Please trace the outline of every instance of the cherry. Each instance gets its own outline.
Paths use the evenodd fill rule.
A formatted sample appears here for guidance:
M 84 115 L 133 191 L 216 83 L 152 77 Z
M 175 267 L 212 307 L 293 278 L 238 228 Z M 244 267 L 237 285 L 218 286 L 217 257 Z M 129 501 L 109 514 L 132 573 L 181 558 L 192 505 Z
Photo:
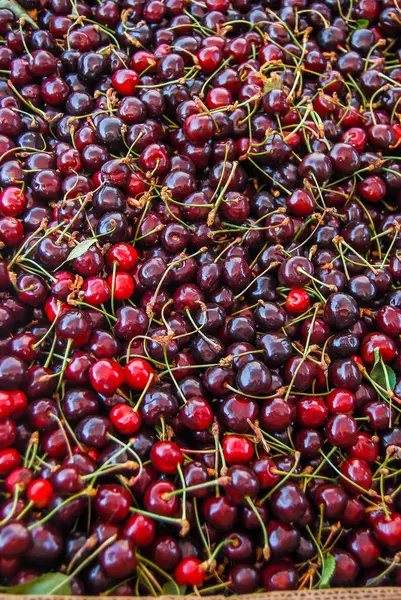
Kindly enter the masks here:
M 244 466 L 231 466 L 228 472 L 229 482 L 225 487 L 226 492 L 232 501 L 236 504 L 241 504 L 245 503 L 247 498 L 253 498 L 257 496 L 259 489 L 259 482 L 257 477 L 253 471 L 249 468 Z
M 144 548 L 150 545 L 156 537 L 156 529 L 155 522 L 150 518 L 146 516 L 138 514 L 133 514 L 128 520 L 124 528 L 124 536 L 132 541 L 136 547 Z
M 209 404 L 203 397 L 195 396 L 190 398 L 181 409 L 179 413 L 179 418 L 182 423 L 191 430 L 200 431 L 206 430 L 213 424 L 213 413 Z
M 347 505 L 348 497 L 345 491 L 338 485 L 327 483 L 319 486 L 316 490 L 314 497 L 316 504 L 323 507 L 324 515 L 329 519 L 340 519 Z
M 26 552 L 30 546 L 31 542 L 31 536 L 26 526 L 19 522 L 11 522 L 4 525 L 0 528 L 0 547 L 3 558 L 16 558 Z
M 121 95 L 126 96 L 130 96 L 134 93 L 137 86 L 139 82 L 139 78 L 138 74 L 134 71 L 129 69 L 121 69 L 114 72 L 112 76 L 112 82 L 113 86 L 117 92 Z
M 348 552 L 342 549 L 334 548 L 332 552 L 335 559 L 335 569 L 333 577 L 332 584 L 337 587 L 354 585 L 359 569 L 356 559 Z
M 371 568 L 376 564 L 381 553 L 380 547 L 371 531 L 367 528 L 362 528 L 350 534 L 348 541 L 348 550 L 354 555 L 361 567 L 366 568 Z
M 398 550 L 401 545 L 401 516 L 397 513 L 392 513 L 389 515 L 379 514 L 373 523 L 373 531 L 379 543 L 392 550 Z
M 128 491 L 123 486 L 115 484 L 104 484 L 99 486 L 93 505 L 96 513 L 102 520 L 117 523 L 124 520 L 127 517 L 131 503 L 131 497 Z
M 146 360 L 139 358 L 134 358 L 124 368 L 124 375 L 125 381 L 129 387 L 137 391 L 141 391 L 144 390 L 154 378 L 154 371 L 151 365 Z
M 368 490 L 370 489 L 372 481 L 372 474 L 368 463 L 364 460 L 357 458 L 348 458 L 341 466 L 341 472 L 344 476 L 342 484 L 350 493 L 355 495 L 359 494 L 362 488 Z M 354 482 L 357 486 L 353 485 Z
M 273 494 L 271 498 L 271 507 L 275 516 L 284 522 L 291 522 L 295 521 L 303 516 L 306 510 L 307 504 L 305 495 L 297 485 L 291 482 L 286 482 L 277 489 Z
M 289 590 L 294 590 L 297 588 L 298 580 L 298 576 L 295 568 L 291 562 L 283 560 L 285 561 L 274 561 L 268 566 L 264 570 L 262 575 L 264 588 L 269 592 L 275 591 L 279 592 Z
M 21 462 L 21 455 L 16 449 L 12 448 L 8 448 L 6 449 L 0 450 L 0 471 L 1 475 L 5 477 L 15 469 L 18 468 Z
M 115 429 L 123 435 L 131 435 L 137 432 L 141 425 L 142 420 L 140 414 L 131 407 L 125 404 L 116 404 L 110 412 L 110 419 Z
M 102 568 L 107 576 L 117 579 L 123 579 L 131 575 L 135 572 L 138 561 L 136 556 L 134 543 L 128 539 L 121 539 L 115 541 L 102 551 L 99 557 L 99 561 Z
M 378 350 L 381 357 L 386 364 L 394 358 L 396 350 L 394 342 L 388 335 L 380 333 L 370 333 L 365 336 L 362 342 L 360 350 L 363 361 L 367 364 L 372 364 L 375 360 L 375 350 Z
M 174 579 L 178 585 L 183 585 L 198 586 L 202 585 L 205 579 L 206 575 L 205 569 L 201 565 L 201 561 L 195 557 L 187 557 L 182 559 L 175 569 L 174 572 Z
M 234 435 L 228 435 L 223 439 L 222 446 L 225 460 L 230 464 L 245 464 L 252 460 L 254 453 L 254 448 L 252 442 L 245 437 L 233 434 Z
M 116 244 L 109 249 L 106 255 L 106 260 L 109 267 L 113 268 L 114 263 L 117 263 L 118 267 L 121 271 L 131 271 L 135 265 L 138 257 L 137 252 L 133 247 L 128 244 L 124 243 Z
M 175 442 L 159 441 L 154 444 L 150 453 L 150 458 L 153 466 L 158 472 L 166 474 L 174 474 L 178 471 L 178 466 L 183 464 L 184 458 L 182 451 Z
M 301 314 L 305 312 L 310 308 L 311 302 L 309 294 L 305 290 L 301 289 L 292 289 L 289 293 L 286 299 L 286 309 L 289 313 L 294 314 Z
M 206 521 L 216 529 L 220 531 L 231 531 L 237 520 L 238 514 L 238 509 L 227 497 L 221 496 L 216 498 L 210 497 L 206 498 L 203 505 L 203 511 Z
M 353 393 L 347 390 L 335 389 L 327 396 L 327 401 L 326 401 L 330 414 L 337 413 L 352 413 L 355 407 L 356 402 L 355 397 Z
M 170 482 L 161 480 L 150 484 L 145 493 L 144 500 L 144 506 L 147 511 L 154 513 L 158 515 L 171 517 L 176 513 L 178 506 L 178 496 L 174 495 L 168 496 L 169 493 L 175 491 L 175 486 Z
M 89 375 L 90 381 L 94 389 L 99 393 L 107 395 L 113 394 L 124 382 L 124 370 L 117 362 L 109 359 L 101 359 L 89 368 Z
M 328 416 L 328 408 L 322 398 L 316 397 L 305 397 L 297 403 L 297 418 L 301 426 L 306 427 L 320 427 L 325 423 Z
M 356 443 L 352 446 L 347 449 L 347 454 L 350 458 L 354 458 L 361 459 L 365 461 L 369 464 L 374 463 L 378 455 L 379 449 L 377 440 L 372 436 L 366 432 L 360 431 L 358 434 Z

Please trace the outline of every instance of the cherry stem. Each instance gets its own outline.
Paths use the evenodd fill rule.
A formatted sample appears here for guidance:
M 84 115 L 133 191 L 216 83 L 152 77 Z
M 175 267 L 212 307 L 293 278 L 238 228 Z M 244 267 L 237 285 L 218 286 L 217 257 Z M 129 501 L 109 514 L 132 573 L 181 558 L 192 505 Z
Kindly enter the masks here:
M 16 484 L 14 489 L 13 502 L 10 511 L 6 517 L 1 521 L 0 522 L 0 528 L 12 519 L 15 513 L 17 507 L 20 489 L 20 484 Z
M 291 468 L 282 479 L 282 480 L 277 483 L 262 499 L 260 502 L 261 506 L 268 498 L 270 498 L 276 490 L 280 488 L 283 484 L 293 473 L 296 469 L 300 460 L 301 455 L 300 452 L 296 451 L 294 455 L 294 463 L 292 467 Z
M 267 531 L 265 524 L 252 499 L 248 496 L 246 496 L 246 500 L 248 504 L 258 520 L 260 524 L 262 530 L 264 542 L 263 555 L 264 558 L 267 562 L 270 558 L 270 549 Z
M 35 528 L 45 523 L 51 519 L 61 508 L 80 497 L 87 496 L 87 497 L 95 495 L 97 493 L 93 490 L 88 488 L 88 489 L 83 490 L 74 495 L 67 498 L 43 517 L 43 518 L 27 527 L 28 531 L 32 531 Z

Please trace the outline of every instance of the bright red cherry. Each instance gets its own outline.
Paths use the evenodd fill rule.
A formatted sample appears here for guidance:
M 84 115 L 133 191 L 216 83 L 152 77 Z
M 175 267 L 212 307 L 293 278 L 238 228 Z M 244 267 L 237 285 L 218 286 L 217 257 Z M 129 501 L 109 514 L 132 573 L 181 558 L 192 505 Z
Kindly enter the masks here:
M 124 370 L 119 363 L 110 359 L 101 359 L 92 365 L 89 370 L 89 375 L 90 381 L 94 389 L 99 393 L 108 396 L 110 396 L 115 393 L 118 388 L 124 383 Z
M 247 438 L 243 436 L 233 434 L 225 436 L 222 442 L 223 451 L 226 462 L 230 464 L 247 464 L 253 459 L 254 453 L 254 447 L 251 441 Z
M 180 561 L 174 572 L 174 579 L 178 585 L 201 586 L 205 580 L 206 574 L 205 569 L 202 568 L 200 559 L 193 557 L 186 557 Z
M 175 442 L 169 441 L 159 441 L 154 444 L 150 452 L 150 458 L 153 466 L 158 472 L 170 475 L 177 473 L 178 468 L 177 465 L 182 465 L 184 460 L 183 454 L 179 446 Z
M 50 502 L 53 496 L 54 492 L 53 488 L 51 484 L 48 480 L 44 479 L 38 479 L 31 482 L 28 487 L 27 494 L 28 499 L 35 504 L 35 506 L 39 508 L 43 508 L 47 506 Z
M 23 211 L 25 207 L 26 201 L 26 196 L 24 191 L 19 188 L 15 186 L 11 186 L 4 189 L 0 194 L 0 214 L 4 216 L 15 217 L 19 216 Z
M 14 411 L 15 405 L 14 407 L 14 402 L 12 392 L 8 392 L 6 391 L 0 390 L 0 419 L 4 419 L 12 415 Z
M 19 419 L 24 413 L 27 407 L 28 403 L 27 397 L 23 391 L 17 390 L 12 390 L 9 392 L 12 396 L 14 407 L 12 417 L 15 419 Z
M 301 314 L 305 312 L 310 308 L 311 304 L 311 300 L 309 294 L 305 290 L 301 289 L 292 289 L 288 294 L 286 301 L 286 308 L 289 313 L 294 314 Z
M 146 515 L 134 514 L 128 519 L 123 531 L 124 536 L 132 540 L 136 547 L 140 548 L 149 546 L 155 538 L 156 534 L 156 528 L 155 521 Z
M 127 272 L 121 271 L 114 274 L 108 275 L 107 282 L 115 299 L 120 301 L 125 300 L 131 297 L 134 291 L 134 281 L 131 275 Z
M 131 388 L 137 391 L 141 391 L 145 389 L 149 382 L 150 378 L 154 379 L 154 371 L 151 365 L 145 359 L 139 358 L 134 358 L 124 367 L 125 383 Z
M 134 71 L 130 69 L 122 69 L 114 72 L 112 76 L 112 83 L 114 88 L 120 95 L 125 96 L 129 96 L 133 95 L 137 86 L 139 82 L 139 78 L 138 74 Z
M 310 396 L 311 397 L 306 396 L 297 403 L 297 420 L 302 427 L 312 428 L 321 427 L 326 422 L 328 415 L 328 408 L 322 398 Z
M 110 412 L 110 419 L 113 425 L 118 432 L 124 435 L 132 435 L 140 428 L 142 421 L 141 417 L 138 411 L 135 411 L 134 408 L 126 404 L 116 404 Z
M 21 463 L 21 456 L 19 452 L 14 448 L 8 448 L 0 450 L 0 476 L 5 477 L 11 472 L 18 467 Z
M 118 243 L 111 247 L 108 251 L 106 255 L 106 262 L 110 269 L 114 268 L 113 267 L 114 263 L 117 263 L 118 269 L 121 271 L 131 271 L 134 267 L 138 259 L 138 255 L 136 250 L 130 244 L 124 243 Z
M 352 413 L 355 407 L 356 402 L 354 394 L 348 390 L 338 388 L 333 390 L 327 397 L 326 402 L 329 409 L 330 414 L 339 413 Z
M 369 490 L 372 483 L 372 473 L 368 463 L 364 460 L 356 458 L 349 458 L 342 463 L 341 468 L 341 472 L 344 477 L 342 479 L 342 486 L 353 495 L 360 495 L 362 487 L 365 490 Z

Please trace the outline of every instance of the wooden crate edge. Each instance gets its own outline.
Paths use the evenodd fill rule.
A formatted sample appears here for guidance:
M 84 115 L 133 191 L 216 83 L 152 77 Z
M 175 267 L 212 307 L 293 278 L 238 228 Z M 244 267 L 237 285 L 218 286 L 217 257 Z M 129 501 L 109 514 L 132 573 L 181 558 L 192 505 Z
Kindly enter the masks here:
M 401 587 L 382 587 L 380 588 L 341 588 L 325 590 L 306 590 L 290 592 L 276 592 L 237 596 L 229 596 L 230 600 L 401 600 Z M 103 596 L 57 596 L 57 600 L 106 600 L 123 600 L 123 597 Z M 37 595 L 16 595 L 0 594 L 0 600 L 30 600 L 33 598 L 36 600 L 49 600 L 49 596 Z M 195 600 L 196 596 L 160 596 L 159 600 Z M 205 596 L 209 600 L 226 600 L 227 597 L 221 596 Z M 152 597 L 142 597 L 141 600 L 156 600 Z

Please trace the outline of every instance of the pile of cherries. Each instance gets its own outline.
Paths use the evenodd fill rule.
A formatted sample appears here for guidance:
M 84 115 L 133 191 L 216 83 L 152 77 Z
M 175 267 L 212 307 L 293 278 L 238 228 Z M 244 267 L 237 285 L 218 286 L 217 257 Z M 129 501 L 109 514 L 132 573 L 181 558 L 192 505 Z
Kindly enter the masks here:
M 401 585 L 401 10 L 397 0 L 25 0 L 0 1 L 0 584 L 11 587 L 53 572 L 65 574 L 74 595 L 232 594 L 338 586 Z

